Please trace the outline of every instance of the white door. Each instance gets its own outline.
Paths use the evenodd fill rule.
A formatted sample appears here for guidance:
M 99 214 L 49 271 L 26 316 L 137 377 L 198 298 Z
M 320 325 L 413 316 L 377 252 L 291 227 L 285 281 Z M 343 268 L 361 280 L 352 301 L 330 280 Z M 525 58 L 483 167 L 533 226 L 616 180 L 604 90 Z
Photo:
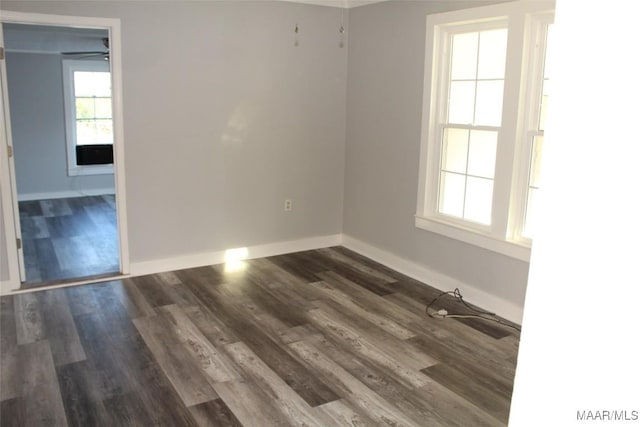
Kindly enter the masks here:
M 22 244 L 22 237 L 20 225 L 16 183 L 15 182 L 15 170 L 12 139 L 11 132 L 11 125 L 6 72 L 6 65 L 4 49 L 4 40 L 1 25 L 0 28 L 0 44 L 1 48 L 0 73 L 0 93 L 2 101 L 0 104 L 0 119 L 2 126 L 2 154 L 0 157 L 2 160 L 2 184 L 3 210 L 4 220 L 10 223 L 13 218 L 13 234 L 9 229 L 6 236 L 8 257 L 17 252 L 19 274 L 20 282 L 26 281 L 26 277 Z M 9 259 L 10 273 L 11 275 L 11 259 Z

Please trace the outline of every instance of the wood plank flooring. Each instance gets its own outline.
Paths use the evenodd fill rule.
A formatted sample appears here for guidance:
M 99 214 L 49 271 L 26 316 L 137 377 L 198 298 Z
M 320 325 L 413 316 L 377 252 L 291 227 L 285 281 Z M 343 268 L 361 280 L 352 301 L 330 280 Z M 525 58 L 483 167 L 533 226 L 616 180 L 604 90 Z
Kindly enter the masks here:
M 104 195 L 19 202 L 20 222 L 22 231 L 26 278 L 23 289 L 46 284 L 51 284 L 72 279 L 102 276 L 119 272 L 119 253 L 116 217 L 115 195 Z
M 518 343 L 517 331 L 493 322 L 430 318 L 424 314 L 425 305 L 441 292 L 400 274 L 344 248 L 336 247 L 247 261 L 238 271 L 229 271 L 223 264 L 96 284 L 0 297 L 0 424 L 4 426 L 370 426 L 501 426 L 507 424 Z M 463 311 L 452 298 L 444 298 L 433 308 Z

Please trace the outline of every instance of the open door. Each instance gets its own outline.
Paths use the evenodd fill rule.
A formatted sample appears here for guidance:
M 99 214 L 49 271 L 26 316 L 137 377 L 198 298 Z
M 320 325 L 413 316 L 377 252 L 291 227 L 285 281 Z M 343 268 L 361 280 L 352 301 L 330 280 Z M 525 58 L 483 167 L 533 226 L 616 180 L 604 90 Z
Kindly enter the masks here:
M 4 218 L 7 244 L 7 249 L 10 278 L 13 286 L 25 280 L 26 275 L 24 261 L 24 257 L 17 199 L 17 189 L 15 181 L 15 170 L 11 129 L 10 111 L 9 107 L 4 44 L 4 38 L 1 26 L 0 27 L 0 93 L 2 101 L 0 105 L 0 119 L 2 126 L 2 156 L 2 180 L 3 214 Z M 17 262 L 19 282 L 15 284 L 15 276 L 16 272 L 12 271 Z M 17 261 L 12 255 L 17 253 Z

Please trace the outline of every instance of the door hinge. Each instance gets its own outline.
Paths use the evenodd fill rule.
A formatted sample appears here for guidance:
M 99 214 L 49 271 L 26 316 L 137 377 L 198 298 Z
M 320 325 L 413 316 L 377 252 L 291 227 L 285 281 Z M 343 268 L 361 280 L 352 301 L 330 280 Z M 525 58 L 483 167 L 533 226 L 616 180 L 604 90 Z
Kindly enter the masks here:
M 22 242 L 20 238 L 17 238 L 16 241 L 17 247 L 18 249 L 22 249 Z
M 4 60 L 5 58 L 5 52 L 4 47 L 0 47 L 0 60 Z
M 12 146 L 8 145 L 7 147 L 8 157 L 11 158 L 13 157 L 13 150 Z

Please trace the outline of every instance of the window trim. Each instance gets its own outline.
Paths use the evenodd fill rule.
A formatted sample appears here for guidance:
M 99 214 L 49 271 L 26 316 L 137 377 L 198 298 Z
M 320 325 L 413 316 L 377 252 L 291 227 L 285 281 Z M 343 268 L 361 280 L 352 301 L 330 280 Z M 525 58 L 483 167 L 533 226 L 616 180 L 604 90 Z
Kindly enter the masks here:
M 521 137 L 526 129 L 525 123 L 527 108 L 530 96 L 526 96 L 528 86 L 525 73 L 531 50 L 527 49 L 533 36 L 530 32 L 532 17 L 553 12 L 554 3 L 546 2 L 515 2 L 468 9 L 427 16 L 423 105 L 419 178 L 415 227 L 436 233 L 524 261 L 529 261 L 531 242 L 514 231 L 519 225 L 513 217 L 526 201 L 526 194 L 520 196 L 516 186 L 523 180 L 520 164 L 523 160 Z M 458 32 L 466 27 L 475 31 L 500 24 L 507 22 L 508 33 L 507 54 L 503 98 L 503 118 L 498 137 L 492 208 L 492 226 L 486 226 L 437 213 L 441 144 L 438 135 L 442 130 L 445 98 L 448 88 L 448 78 L 438 78 L 446 75 L 449 61 L 440 57 L 445 42 L 453 31 Z
M 73 73 L 76 71 L 106 71 L 111 72 L 110 67 L 110 63 L 102 59 L 97 60 L 62 59 L 63 77 L 64 105 L 66 139 L 67 165 L 68 176 L 91 175 L 99 175 L 114 174 L 114 165 L 77 165 L 76 160 L 75 101 L 74 92 Z

